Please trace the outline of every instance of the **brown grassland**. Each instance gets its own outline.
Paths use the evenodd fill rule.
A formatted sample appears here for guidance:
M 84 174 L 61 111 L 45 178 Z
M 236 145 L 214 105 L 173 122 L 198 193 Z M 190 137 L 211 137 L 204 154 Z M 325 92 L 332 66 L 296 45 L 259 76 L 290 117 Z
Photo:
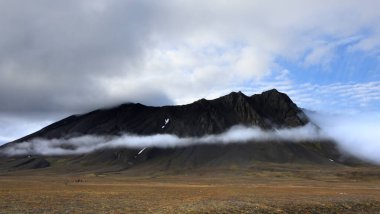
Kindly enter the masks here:
M 380 167 L 360 167 L 332 166 L 324 167 L 308 165 L 262 164 L 255 167 L 242 169 L 232 166 L 226 169 L 201 169 L 181 171 L 146 173 L 125 171 L 106 173 L 92 171 L 79 173 L 59 172 L 50 169 L 28 170 L 0 173 L 0 213 L 380 213 Z

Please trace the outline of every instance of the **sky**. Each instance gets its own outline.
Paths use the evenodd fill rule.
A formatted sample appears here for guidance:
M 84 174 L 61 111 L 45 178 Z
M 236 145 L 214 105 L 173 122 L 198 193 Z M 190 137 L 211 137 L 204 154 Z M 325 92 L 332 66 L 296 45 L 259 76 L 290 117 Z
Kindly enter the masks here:
M 271 0 L 201 0 L 163 0 L 159 1 L 137 0 L 71 0 L 59 1 L 37 0 L 0 0 L 0 144 L 19 138 L 67 116 L 127 102 L 137 102 L 155 106 L 190 103 L 201 98 L 213 99 L 233 91 L 241 91 L 249 96 L 273 88 L 288 94 L 298 106 L 319 112 L 342 113 L 380 112 L 380 21 L 380 0 L 336 0 L 332 1 L 306 0 L 275 1 Z

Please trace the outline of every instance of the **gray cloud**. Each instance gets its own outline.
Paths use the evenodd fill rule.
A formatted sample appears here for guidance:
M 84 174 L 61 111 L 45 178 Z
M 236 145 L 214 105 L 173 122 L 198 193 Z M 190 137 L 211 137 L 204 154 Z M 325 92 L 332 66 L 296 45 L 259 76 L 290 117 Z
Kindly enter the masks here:
M 110 96 L 104 88 L 98 84 L 98 80 L 107 77 L 117 77 L 124 73 L 132 72 L 122 67 L 129 63 L 137 63 L 150 45 L 151 26 L 154 14 L 150 13 L 151 4 L 134 2 L 120 3 L 116 1 L 96 1 L 98 5 L 90 1 L 72 1 L 60 2 L 38 1 L 32 2 L 24 1 L 0 2 L 1 17 L 0 26 L 4 30 L 0 38 L 0 99 L 3 100 L 0 110 L 5 111 L 82 111 L 98 106 L 117 103 L 123 101 L 141 101 L 138 99 L 132 100 L 131 97 L 139 97 L 139 91 L 134 89 L 133 94 L 127 91 L 123 94 L 129 96 Z M 144 95 L 161 97 L 165 100 L 156 100 L 156 104 L 171 102 L 163 91 L 149 90 L 149 87 L 144 87 Z
M 50 113 L 52 120 L 63 114 L 79 113 L 124 102 L 140 102 L 151 105 L 180 104 L 191 102 L 203 97 L 214 98 L 232 90 L 253 83 L 254 87 L 259 86 L 258 80 L 271 74 L 275 74 L 277 58 L 285 58 L 304 64 L 330 63 L 336 49 L 336 44 L 351 44 L 350 51 L 367 51 L 371 54 L 377 54 L 376 49 L 380 44 L 379 3 L 372 1 L 341 0 L 330 2 L 292 0 L 287 2 L 269 1 L 249 1 L 239 0 L 231 2 L 215 0 L 201 1 L 164 1 L 70 0 L 60 2 L 44 0 L 15 0 L 11 1 L 0 1 L 0 113 L 23 116 L 27 113 L 33 114 L 43 112 Z M 0 138 L 9 139 L 15 137 L 2 129 L 0 133 Z M 30 123 L 32 127 L 27 130 L 34 130 L 42 127 L 36 123 Z M 18 126 L 12 122 L 8 122 L 2 126 Z M 20 130 L 18 138 L 28 133 Z
M 216 91 L 234 87 L 269 74 L 277 56 L 302 60 L 305 54 L 310 52 L 306 63 L 329 62 L 325 57 L 320 59 L 319 54 L 330 41 L 323 41 L 323 37 L 335 38 L 338 42 L 359 34 L 363 28 L 370 29 L 372 38 L 378 36 L 376 29 L 380 29 L 377 23 L 380 16 L 373 1 L 338 1 L 329 3 L 294 1 L 283 3 L 275 1 L 236 1 L 232 3 L 215 1 L 174 1 L 166 0 L 158 2 L 142 1 L 69 0 L 64 2 L 53 2 L 44 0 L 30 1 L 15 0 L 0 2 L 0 26 L 2 30 L 0 37 L 0 99 L 2 103 L 0 111 L 85 111 L 100 106 L 129 101 L 143 101 L 154 95 L 158 95 L 152 104 L 182 103 L 212 94 Z M 373 38 L 366 48 L 376 47 L 379 43 Z M 369 38 L 357 38 L 365 43 Z M 358 45 L 353 50 L 359 49 L 364 45 Z

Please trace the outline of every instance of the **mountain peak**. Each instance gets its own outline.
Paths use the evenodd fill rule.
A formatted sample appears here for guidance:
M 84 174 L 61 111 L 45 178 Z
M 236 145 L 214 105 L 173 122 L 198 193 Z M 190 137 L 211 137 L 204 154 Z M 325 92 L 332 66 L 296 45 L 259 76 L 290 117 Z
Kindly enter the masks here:
M 221 99 L 225 100 L 228 103 L 233 103 L 245 101 L 247 100 L 248 96 L 247 96 L 243 93 L 240 91 L 236 92 L 232 92 L 226 95 L 216 99 L 219 100 L 217 99 Z
M 261 93 L 281 93 L 276 89 L 275 88 L 268 90 Z
M 287 94 L 281 92 L 274 88 L 275 89 L 272 89 L 265 91 L 260 94 L 261 95 L 265 97 L 275 97 L 277 99 L 286 99 L 288 103 L 289 102 L 292 102 L 290 98 L 289 98 Z
M 240 96 L 245 97 L 247 97 L 245 94 L 240 91 L 236 92 L 234 91 L 230 93 L 224 96 L 226 97 L 230 96 L 237 97 L 242 97 Z
M 285 124 L 288 126 L 293 127 L 306 124 L 309 121 L 307 117 L 300 108 L 298 108 L 296 104 L 284 93 L 282 93 L 275 89 L 271 89 L 260 94 L 252 95 L 251 98 L 253 101 L 255 108 L 262 114 L 276 124 Z

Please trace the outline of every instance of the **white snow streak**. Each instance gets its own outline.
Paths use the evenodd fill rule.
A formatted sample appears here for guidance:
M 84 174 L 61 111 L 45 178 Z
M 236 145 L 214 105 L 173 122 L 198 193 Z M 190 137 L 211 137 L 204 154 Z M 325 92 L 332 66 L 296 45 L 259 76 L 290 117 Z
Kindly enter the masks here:
M 139 155 L 146 149 L 146 147 L 142 149 L 138 152 L 138 156 Z

